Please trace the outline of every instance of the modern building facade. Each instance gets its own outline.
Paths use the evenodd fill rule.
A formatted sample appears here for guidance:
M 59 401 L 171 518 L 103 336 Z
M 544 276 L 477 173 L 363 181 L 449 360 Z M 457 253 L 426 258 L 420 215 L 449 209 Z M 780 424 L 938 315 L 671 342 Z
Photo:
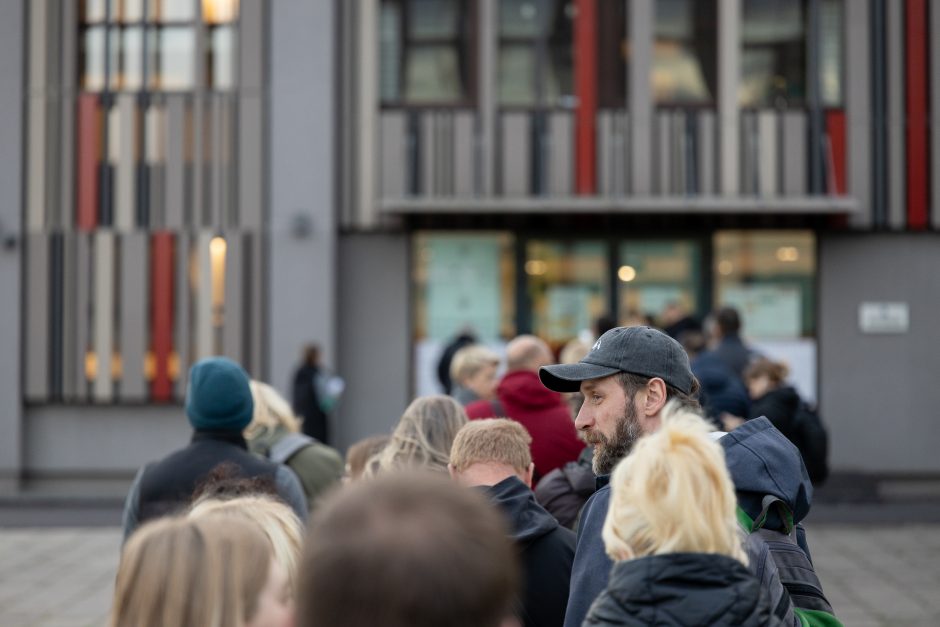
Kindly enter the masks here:
M 203 356 L 225 353 L 286 392 L 302 344 L 315 341 L 348 384 L 334 427 L 340 446 L 391 426 L 413 394 L 435 392 L 434 368 L 441 346 L 466 327 L 497 348 L 517 333 L 536 333 L 558 348 L 607 312 L 624 321 L 677 308 L 701 316 L 722 303 L 744 311 L 745 334 L 760 350 L 789 362 L 802 393 L 817 401 L 832 433 L 833 468 L 904 476 L 937 474 L 940 431 L 930 416 L 940 394 L 928 379 L 937 368 L 940 241 L 940 34 L 938 0 L 376 0 L 306 2 L 245 0 L 42 0 L 12 3 L 0 28 L 0 151 L 0 281 L 4 290 L 0 335 L 0 477 L 8 492 L 74 478 L 125 481 L 139 464 L 162 454 L 187 437 L 180 406 L 188 365 Z

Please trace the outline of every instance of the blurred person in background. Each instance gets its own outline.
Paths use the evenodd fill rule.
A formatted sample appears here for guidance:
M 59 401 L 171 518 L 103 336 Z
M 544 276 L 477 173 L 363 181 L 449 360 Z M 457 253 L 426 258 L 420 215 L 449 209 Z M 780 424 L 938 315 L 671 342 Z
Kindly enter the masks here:
M 344 480 L 349 481 L 354 481 L 359 479 L 363 474 L 366 468 L 367 462 L 383 450 L 390 440 L 392 436 L 383 434 L 371 436 L 358 441 L 351 445 L 347 450 L 345 468 Z
M 300 432 L 301 421 L 293 412 L 287 401 L 271 386 L 259 381 L 251 381 L 251 388 L 254 404 L 252 421 L 243 432 L 251 452 L 258 454 L 275 463 L 287 465 L 300 479 L 309 507 L 312 510 L 323 493 L 341 480 L 344 469 L 343 459 L 336 450 L 309 436 Z
M 706 323 L 706 330 L 709 337 L 709 344 L 715 356 L 731 370 L 743 382 L 743 374 L 745 369 L 755 356 L 754 352 L 740 338 L 741 322 L 739 313 L 734 307 L 726 306 L 718 309 L 709 317 Z
M 406 409 L 393 432 L 387 445 L 377 454 L 367 462 L 366 474 L 380 474 L 407 469 L 420 469 L 446 473 L 451 447 L 458 431 L 467 421 L 467 415 L 462 407 L 451 397 L 439 395 L 416 398 Z
M 445 346 L 438 361 L 437 368 L 437 376 L 440 383 L 445 394 L 451 394 L 453 389 L 453 383 L 451 379 L 451 364 L 456 353 L 461 349 L 467 346 L 478 343 L 477 337 L 473 330 L 469 327 L 465 327 Z
M 750 400 L 744 384 L 714 352 L 706 350 L 707 341 L 705 335 L 699 331 L 687 331 L 682 333 L 678 339 L 689 356 L 692 371 L 701 386 L 699 400 L 707 417 L 720 429 L 731 430 L 740 424 L 743 418 L 749 416 Z
M 664 332 L 677 340 L 682 333 L 692 331 L 700 331 L 702 327 L 701 323 L 687 311 L 684 305 L 678 301 L 670 301 L 665 307 L 663 311 L 660 315 L 660 325 Z
M 547 389 L 539 382 L 538 372 L 540 367 L 554 362 L 554 356 L 546 343 L 533 335 L 522 335 L 509 342 L 506 352 L 507 360 L 507 371 L 497 387 L 497 398 L 492 401 L 478 401 L 467 406 L 467 415 L 472 419 L 496 417 L 505 417 L 515 420 L 524 426 L 532 438 L 531 452 L 535 466 L 535 482 L 550 471 L 578 458 L 584 446 L 583 442 L 578 439 L 570 411 L 562 395 Z
M 109 626 L 116 627 L 214 626 L 219 627 L 293 627 L 294 610 L 288 575 L 275 557 L 273 547 L 256 524 L 244 520 L 208 515 L 197 519 L 169 517 L 147 524 L 132 536 L 123 549 L 117 575 Z
M 641 438 L 627 457 L 617 465 L 610 480 L 612 496 L 602 533 L 607 554 L 615 562 L 606 589 L 593 604 L 583 625 L 706 625 L 749 626 L 784 625 L 773 614 L 767 595 L 754 575 L 748 570 L 737 523 L 735 489 L 728 472 L 721 446 L 708 435 L 712 428 L 694 412 L 683 410 L 672 401 L 661 414 L 662 427 L 655 433 Z
M 450 368 L 452 385 L 451 394 L 463 407 L 477 400 L 492 400 L 496 396 L 497 376 L 497 371 L 501 358 L 495 353 L 482 345 L 474 344 L 463 347 L 457 351 L 453 358 Z
M 298 627 L 519 627 L 513 612 L 518 590 L 518 562 L 503 519 L 481 494 L 455 485 L 448 478 L 427 473 L 405 471 L 355 483 L 329 496 L 314 516 L 308 536 L 297 597 L 299 602 Z
M 522 572 L 521 617 L 524 627 L 559 627 L 563 624 L 569 588 L 569 582 L 576 541 L 574 533 L 560 525 L 536 500 L 531 488 L 533 465 L 529 446 L 532 439 L 521 424 L 507 419 L 486 419 L 469 422 L 458 433 L 451 451 L 450 474 L 460 485 L 479 488 L 506 516 L 510 523 L 511 535 L 520 553 Z
M 325 444 L 329 444 L 329 416 L 346 386 L 342 379 L 331 374 L 320 362 L 320 348 L 315 345 L 309 345 L 304 348 L 302 363 L 295 372 L 292 384 L 292 410 L 303 419 L 302 426 L 303 433 Z

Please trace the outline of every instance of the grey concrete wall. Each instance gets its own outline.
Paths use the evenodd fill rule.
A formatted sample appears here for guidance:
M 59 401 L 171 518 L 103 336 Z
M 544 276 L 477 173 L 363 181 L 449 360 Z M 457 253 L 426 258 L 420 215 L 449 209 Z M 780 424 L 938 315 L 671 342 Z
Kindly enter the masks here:
M 24 2 L 6 2 L 0 22 L 0 294 L 5 295 L 0 306 L 0 494 L 17 490 L 22 460 L 21 448 L 22 432 L 20 369 L 21 343 L 20 297 L 21 245 L 13 249 L 6 249 L 3 244 L 7 236 L 20 234 L 21 228 L 22 202 L 22 129 L 26 126 L 23 118 L 24 102 L 23 51 L 25 26 L 23 18 Z
M 409 292 L 408 241 L 406 235 L 390 234 L 341 236 L 339 243 L 339 274 L 338 300 L 341 323 L 338 330 L 339 346 L 337 367 L 348 385 L 333 424 L 336 445 L 342 449 L 358 439 L 378 433 L 389 432 L 410 400 L 410 378 L 412 349 Z
M 24 470 L 31 477 L 105 476 L 131 477 L 141 465 L 160 458 L 188 443 L 192 432 L 182 407 L 176 406 L 50 406 L 30 408 L 25 413 L 25 424 Z
M 940 404 L 940 284 L 940 236 L 935 234 L 879 235 L 852 234 L 820 237 L 819 282 L 820 410 L 831 431 L 831 466 L 838 470 L 858 470 L 870 472 L 940 473 L 940 421 L 936 418 Z M 910 313 L 910 332 L 897 335 L 868 335 L 860 332 L 857 320 L 860 302 L 908 302 Z
M 321 345 L 325 364 L 335 364 L 336 332 L 335 313 L 336 224 L 333 189 L 335 177 L 333 151 L 334 105 L 334 2 L 273 2 L 269 4 L 270 67 L 269 100 L 270 139 L 269 154 L 269 211 L 267 328 L 268 332 L 268 377 L 272 385 L 285 392 L 304 343 L 314 342 Z M 299 221 L 310 226 L 309 236 L 301 237 L 295 232 Z

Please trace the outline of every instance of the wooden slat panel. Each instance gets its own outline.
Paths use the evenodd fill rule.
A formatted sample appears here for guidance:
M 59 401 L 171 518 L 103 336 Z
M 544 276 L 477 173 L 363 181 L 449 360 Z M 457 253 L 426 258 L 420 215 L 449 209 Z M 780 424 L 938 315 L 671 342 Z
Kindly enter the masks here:
M 705 110 L 699 113 L 697 126 L 698 136 L 696 155 L 696 166 L 698 177 L 698 194 L 706 196 L 715 194 L 717 190 L 716 183 L 717 171 L 716 164 L 718 157 L 716 139 L 716 116 L 714 112 Z
M 49 393 L 49 365 L 48 361 L 50 344 L 49 332 L 50 312 L 49 300 L 50 252 L 49 236 L 42 233 L 27 233 L 25 254 L 26 260 L 26 300 L 25 323 L 26 330 L 25 349 L 23 353 L 24 367 L 24 396 L 26 401 L 41 402 L 47 400 Z
M 808 192 L 806 164 L 807 160 L 807 117 L 804 111 L 792 110 L 783 113 L 782 152 L 782 165 L 783 173 L 782 190 L 784 195 L 804 195 Z
M 381 131 L 380 147 L 381 153 L 381 197 L 386 198 L 404 198 L 406 194 L 406 169 L 407 161 L 405 151 L 405 145 L 407 129 L 407 122 L 404 111 L 389 111 L 382 114 L 380 123 Z
M 147 326 L 149 307 L 148 299 L 149 253 L 148 238 L 144 232 L 134 232 L 121 235 L 120 258 L 121 256 L 119 301 L 120 307 L 120 349 L 122 368 L 120 391 L 121 400 L 130 401 L 143 401 L 147 399 L 147 386 L 144 375 L 144 363 L 148 340 L 148 331 Z
M 550 127 L 549 175 L 548 187 L 550 195 L 561 196 L 568 196 L 573 194 L 573 179 L 574 167 L 573 162 L 574 148 L 574 120 L 572 114 L 565 112 L 555 112 L 550 115 L 549 123 Z M 586 186 L 589 180 L 591 184 L 584 189 L 594 189 L 594 165 L 592 159 L 589 175 L 584 173 Z M 593 139 L 591 145 L 593 147 Z
M 759 173 L 759 195 L 764 196 L 775 196 L 778 192 L 778 115 L 776 111 L 761 111 L 758 115 Z
M 462 197 L 472 196 L 475 190 L 476 170 L 474 163 L 474 151 L 476 143 L 474 136 L 474 114 L 465 112 L 455 114 L 454 123 L 454 139 L 453 143 L 454 165 L 454 195 Z
M 113 232 L 106 230 L 98 230 L 94 236 L 94 333 L 93 350 L 97 363 L 96 374 L 93 387 L 93 399 L 98 402 L 109 402 L 113 400 L 112 357 L 114 346 L 114 288 L 115 240 Z
M 501 120 L 501 165 L 500 170 L 502 193 L 506 196 L 524 196 L 529 195 L 531 170 L 530 155 L 530 116 L 526 113 L 504 113 Z
M 244 252 L 244 236 L 240 231 L 227 232 L 227 247 L 225 264 L 224 297 L 224 312 L 222 338 L 222 354 L 242 364 L 244 357 L 243 352 L 244 337 L 243 328 L 245 303 L 243 289 L 245 283 Z
M 78 143 L 77 152 L 78 156 L 76 225 L 80 230 L 89 231 L 97 227 L 99 199 L 99 165 L 101 157 L 102 118 L 96 94 L 85 94 L 79 95 L 78 108 Z
M 154 232 L 151 238 L 150 291 L 150 353 L 152 361 L 152 380 L 150 390 L 152 401 L 168 401 L 172 399 L 171 355 L 173 351 L 174 296 L 174 283 L 179 284 L 175 279 L 174 238 L 169 231 Z M 182 290 L 186 290 L 184 281 Z

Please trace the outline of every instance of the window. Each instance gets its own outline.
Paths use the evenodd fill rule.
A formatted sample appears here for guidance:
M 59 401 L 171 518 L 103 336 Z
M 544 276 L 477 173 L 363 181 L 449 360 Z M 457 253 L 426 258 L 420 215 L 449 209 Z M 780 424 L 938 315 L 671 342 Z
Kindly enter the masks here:
M 459 0 L 384 0 L 381 6 L 379 30 L 380 62 L 380 96 L 383 104 L 413 104 L 450 105 L 466 103 L 471 97 L 469 71 L 472 55 L 468 45 L 471 27 L 469 3 Z
M 501 105 L 527 107 L 537 106 L 560 107 L 574 106 L 573 89 L 573 27 L 574 7 L 573 2 L 562 0 L 499 0 L 498 98 Z
M 844 9 L 842 0 L 822 0 L 820 7 L 820 79 L 821 99 L 823 106 L 832 107 L 843 107 L 843 74 L 844 58 L 843 54 L 844 46 Z
M 627 36 L 627 5 L 621 0 L 599 0 L 597 9 L 598 13 L 597 39 L 598 47 L 597 56 L 598 70 L 598 105 L 602 108 L 616 109 L 625 107 L 626 102 L 627 64 L 628 45 Z
M 717 24 L 717 9 L 715 0 L 656 0 L 656 14 L 652 84 L 655 101 L 659 104 L 705 104 L 713 102 L 715 93 L 717 52 L 716 48 Z
M 678 305 L 684 312 L 694 315 L 702 305 L 700 290 L 700 248 L 695 242 L 676 240 L 652 241 L 648 240 L 624 241 L 619 248 L 619 265 L 617 269 L 618 286 L 619 320 L 624 321 L 635 321 L 648 315 L 656 321 L 669 305 Z

